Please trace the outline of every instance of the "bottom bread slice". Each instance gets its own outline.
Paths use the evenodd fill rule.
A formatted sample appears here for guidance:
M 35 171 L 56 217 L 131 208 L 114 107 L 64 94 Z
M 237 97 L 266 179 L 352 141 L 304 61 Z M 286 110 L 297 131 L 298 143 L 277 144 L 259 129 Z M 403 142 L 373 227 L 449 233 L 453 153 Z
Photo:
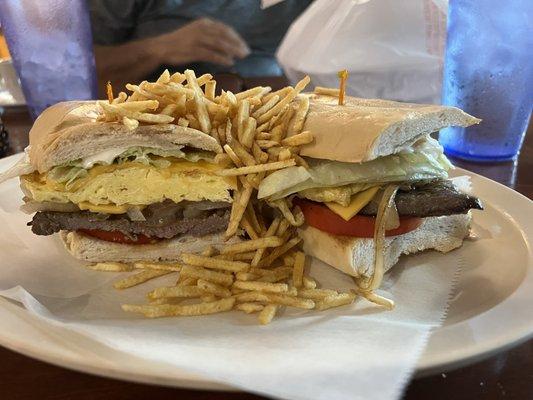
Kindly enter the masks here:
M 469 213 L 446 216 L 424 218 L 421 225 L 417 229 L 402 235 L 393 236 L 385 238 L 385 271 L 389 269 L 398 262 L 399 257 L 403 254 L 409 254 L 429 249 L 434 249 L 445 253 L 461 246 L 465 237 L 469 234 L 471 215 Z M 300 229 L 300 234 L 303 239 L 303 248 L 305 253 L 319 259 L 324 262 L 347 274 L 354 276 L 372 276 L 374 268 L 374 240 L 370 238 L 359 238 L 330 234 L 307 225 Z
M 168 240 L 163 240 L 153 244 L 146 244 L 138 245 L 117 243 L 105 241 L 75 232 L 60 231 L 60 235 L 62 240 L 69 253 L 79 260 L 91 262 L 103 262 L 107 261 L 112 262 L 159 261 L 180 261 L 180 253 L 198 253 L 205 249 L 205 247 L 211 245 L 217 248 L 221 247 L 225 244 L 231 243 L 239 239 L 234 239 L 224 242 L 224 233 L 211 234 L 202 237 L 188 236 L 184 236 Z

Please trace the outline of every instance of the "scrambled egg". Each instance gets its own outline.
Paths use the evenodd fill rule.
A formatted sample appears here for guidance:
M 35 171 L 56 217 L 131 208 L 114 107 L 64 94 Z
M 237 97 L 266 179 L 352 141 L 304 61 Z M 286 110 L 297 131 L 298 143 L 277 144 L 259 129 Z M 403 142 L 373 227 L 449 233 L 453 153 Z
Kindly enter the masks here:
M 165 168 L 158 168 L 154 166 L 133 162 L 127 162 L 119 164 L 99 165 L 88 170 L 88 175 L 73 182 L 68 188 L 62 183 L 53 180 L 46 174 L 32 173 L 21 177 L 21 186 L 26 195 L 39 202 L 45 201 L 80 204 L 121 206 L 126 205 L 135 205 L 142 206 L 170 199 L 177 203 L 184 200 L 193 201 L 199 201 L 203 200 L 231 202 L 230 190 L 236 189 L 236 179 L 232 177 L 224 177 L 214 174 L 221 167 L 204 161 L 192 162 L 175 158 L 167 158 L 172 164 Z

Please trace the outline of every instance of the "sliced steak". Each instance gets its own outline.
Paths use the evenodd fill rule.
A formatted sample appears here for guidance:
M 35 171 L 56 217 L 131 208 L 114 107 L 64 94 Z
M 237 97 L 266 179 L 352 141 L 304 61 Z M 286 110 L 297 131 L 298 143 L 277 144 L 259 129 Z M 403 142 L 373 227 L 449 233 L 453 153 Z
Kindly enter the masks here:
M 40 235 L 50 235 L 61 230 L 75 231 L 82 229 L 113 231 L 118 231 L 130 236 L 141 234 L 151 237 L 168 239 L 180 235 L 186 235 L 201 236 L 224 231 L 229 223 L 229 204 L 225 203 L 218 204 L 218 207 L 204 207 L 196 212 L 190 212 L 190 207 L 170 202 L 164 202 L 146 208 L 143 212 L 146 221 L 131 221 L 126 214 L 115 215 L 94 213 L 86 211 L 74 212 L 37 212 L 30 223 L 33 233 Z M 194 215 L 190 217 L 183 214 Z M 189 210 L 188 214 L 183 210 Z
M 401 188 L 396 194 L 395 201 L 399 216 L 426 217 L 441 216 L 466 213 L 471 209 L 483 209 L 482 204 L 478 198 L 459 192 L 450 181 L 439 181 L 410 186 Z M 363 208 L 359 214 L 364 215 L 376 215 L 377 213 L 379 202 L 373 200 Z

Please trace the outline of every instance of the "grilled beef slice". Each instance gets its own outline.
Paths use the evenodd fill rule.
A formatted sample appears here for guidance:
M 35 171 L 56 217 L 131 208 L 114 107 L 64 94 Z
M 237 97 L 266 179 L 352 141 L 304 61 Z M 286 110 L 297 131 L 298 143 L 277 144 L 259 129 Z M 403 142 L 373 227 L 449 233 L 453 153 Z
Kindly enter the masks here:
M 146 221 L 131 221 L 126 214 L 115 215 L 95 213 L 86 211 L 74 212 L 37 212 L 30 223 L 33 233 L 40 235 L 50 235 L 61 230 L 75 231 L 81 229 L 94 229 L 108 231 L 118 231 L 130 236 L 141 234 L 156 238 L 168 239 L 180 235 L 186 235 L 201 236 L 224 231 L 228 225 L 229 217 L 228 203 L 220 203 L 200 202 L 203 204 L 178 204 L 168 201 L 148 206 L 143 211 Z
M 450 181 L 440 181 L 428 182 L 400 188 L 395 198 L 396 207 L 400 216 L 425 217 L 441 216 L 466 213 L 471 209 L 483 209 L 481 202 L 478 198 L 459 192 Z M 358 213 L 362 215 L 376 215 L 377 213 L 379 202 L 374 199 Z

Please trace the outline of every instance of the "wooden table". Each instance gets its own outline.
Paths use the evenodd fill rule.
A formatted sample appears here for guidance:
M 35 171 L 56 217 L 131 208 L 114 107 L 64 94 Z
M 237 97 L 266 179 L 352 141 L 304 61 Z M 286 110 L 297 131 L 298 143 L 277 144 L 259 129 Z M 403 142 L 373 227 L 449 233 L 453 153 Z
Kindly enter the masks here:
M 110 399 L 192 399 L 196 400 L 213 399 L 251 400 L 264 398 L 246 393 L 225 393 L 177 389 L 151 386 L 98 377 L 73 371 L 34 360 L 0 347 L 0 399 L 68 399 L 87 400 Z M 413 379 L 407 388 L 404 398 L 408 400 L 423 399 L 452 399 L 456 400 L 469 399 L 533 399 L 533 339 L 510 350 L 505 351 L 475 364 L 452 371 L 443 371 L 433 376 Z M 476 164 L 453 159 L 457 165 L 488 177 L 511 187 L 533 199 L 533 143 L 532 124 L 529 128 L 525 143 L 518 161 L 498 164 Z M 27 134 L 32 123 L 24 108 L 7 110 L 3 118 L 10 135 L 12 146 L 12 152 L 20 152 L 27 144 Z

